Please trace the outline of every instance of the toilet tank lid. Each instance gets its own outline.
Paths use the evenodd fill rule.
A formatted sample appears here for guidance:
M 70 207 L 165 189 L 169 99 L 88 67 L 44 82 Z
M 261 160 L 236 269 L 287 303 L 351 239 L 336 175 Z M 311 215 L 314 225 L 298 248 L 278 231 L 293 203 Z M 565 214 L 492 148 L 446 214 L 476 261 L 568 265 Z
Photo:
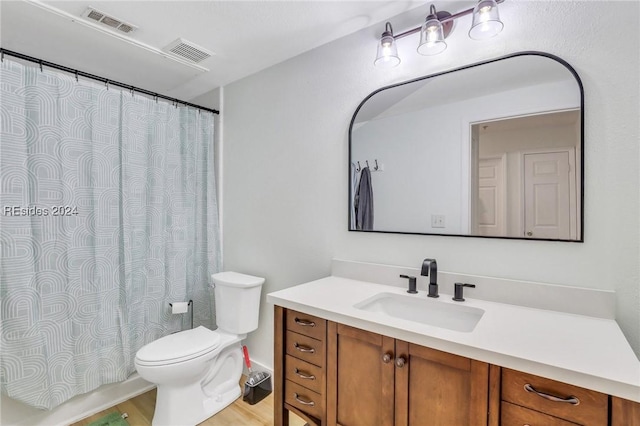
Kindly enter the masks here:
M 165 336 L 150 343 L 144 346 L 137 352 L 136 357 L 139 361 L 146 362 L 178 362 L 193 358 L 209 352 L 218 347 L 221 339 L 220 334 L 202 326 L 193 329 L 187 330 Z
M 263 284 L 265 280 L 264 278 L 248 275 L 230 271 L 222 272 L 211 275 L 215 285 L 218 285 L 234 287 L 253 287 L 258 286 Z

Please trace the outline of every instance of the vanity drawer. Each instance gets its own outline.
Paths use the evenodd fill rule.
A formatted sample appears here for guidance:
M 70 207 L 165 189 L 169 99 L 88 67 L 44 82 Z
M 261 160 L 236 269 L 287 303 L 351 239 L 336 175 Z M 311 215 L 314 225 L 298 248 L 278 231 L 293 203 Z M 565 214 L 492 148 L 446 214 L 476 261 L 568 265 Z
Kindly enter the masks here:
M 503 401 L 501 404 L 501 426 L 576 426 L 576 423 L 570 422 L 548 415 L 529 409 Z
M 502 373 L 502 400 L 506 401 L 563 419 L 587 426 L 606 426 L 608 421 L 608 396 L 604 394 L 564 383 L 521 372 L 503 368 Z M 563 401 L 573 399 L 573 403 Z
M 286 353 L 294 357 L 305 361 L 320 367 L 324 367 L 325 361 L 325 345 L 323 341 L 317 340 L 307 336 L 290 331 L 286 331 Z
M 318 418 L 322 418 L 324 413 L 324 400 L 323 396 L 297 384 L 289 380 L 285 380 L 285 402 L 305 413 Z
M 287 355 L 285 361 L 285 379 L 290 380 L 311 390 L 318 393 L 322 393 L 324 388 L 324 371 L 322 368 L 304 361 L 300 359 Z
M 290 310 L 287 310 L 286 319 L 286 329 L 300 334 L 311 337 L 315 339 L 324 341 L 326 334 L 326 320 L 318 317 Z

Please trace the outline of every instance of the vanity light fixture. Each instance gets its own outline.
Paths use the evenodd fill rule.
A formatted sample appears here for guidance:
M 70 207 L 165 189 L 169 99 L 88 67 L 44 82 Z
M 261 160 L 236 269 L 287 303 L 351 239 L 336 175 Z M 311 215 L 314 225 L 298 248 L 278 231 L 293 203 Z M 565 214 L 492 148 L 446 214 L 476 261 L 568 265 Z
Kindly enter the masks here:
M 420 42 L 416 52 L 426 56 L 439 54 L 445 50 L 447 46 L 446 39 L 453 27 L 454 20 L 472 13 L 472 23 L 469 32 L 469 37 L 475 40 L 486 40 L 500 33 L 504 26 L 500 19 L 497 5 L 506 0 L 479 0 L 475 7 L 464 10 L 454 14 L 444 11 L 437 11 L 434 5 L 430 5 L 430 12 L 422 25 L 394 36 L 390 22 L 385 23 L 385 30 L 382 34 L 378 46 L 377 56 L 373 65 L 383 67 L 396 67 L 401 61 L 397 51 L 396 40 L 420 32 Z

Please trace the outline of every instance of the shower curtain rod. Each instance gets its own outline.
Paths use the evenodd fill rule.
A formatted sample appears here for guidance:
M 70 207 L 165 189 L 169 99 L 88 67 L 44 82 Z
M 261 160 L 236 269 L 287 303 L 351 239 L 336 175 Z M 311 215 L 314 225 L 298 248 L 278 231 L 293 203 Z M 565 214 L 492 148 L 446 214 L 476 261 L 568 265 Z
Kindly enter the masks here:
M 218 110 L 208 108 L 204 107 L 174 98 L 122 83 L 81 71 L 32 57 L 2 48 L 0 48 L 0 60 L 4 60 L 4 55 L 12 56 L 24 60 L 40 64 L 41 71 L 43 66 L 67 72 L 75 75 L 77 80 L 79 76 L 99 81 L 104 83 L 108 86 L 111 85 L 116 86 L 135 92 L 141 93 L 157 99 L 158 98 L 206 111 L 216 114 L 220 114 Z

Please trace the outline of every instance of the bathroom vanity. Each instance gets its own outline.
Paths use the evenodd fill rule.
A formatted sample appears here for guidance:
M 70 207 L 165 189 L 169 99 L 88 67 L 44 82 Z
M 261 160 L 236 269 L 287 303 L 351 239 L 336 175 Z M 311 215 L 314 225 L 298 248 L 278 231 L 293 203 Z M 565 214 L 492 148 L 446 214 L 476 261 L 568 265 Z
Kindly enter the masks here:
M 406 288 L 332 276 L 270 294 L 267 299 L 275 305 L 274 337 L 275 425 L 288 425 L 288 410 L 300 416 L 312 425 L 468 425 L 473 426 L 522 425 L 569 426 L 574 425 L 640 426 L 640 363 L 613 320 L 473 299 L 470 291 L 464 303 L 453 302 L 443 289 L 440 299 L 426 301 L 426 291 L 407 296 Z M 472 323 L 433 325 L 433 320 L 426 317 L 412 316 L 412 300 L 425 303 L 424 309 L 442 310 L 444 316 L 459 314 Z M 403 298 L 408 300 L 405 311 L 394 310 L 392 305 Z M 483 312 L 476 321 L 475 310 Z

